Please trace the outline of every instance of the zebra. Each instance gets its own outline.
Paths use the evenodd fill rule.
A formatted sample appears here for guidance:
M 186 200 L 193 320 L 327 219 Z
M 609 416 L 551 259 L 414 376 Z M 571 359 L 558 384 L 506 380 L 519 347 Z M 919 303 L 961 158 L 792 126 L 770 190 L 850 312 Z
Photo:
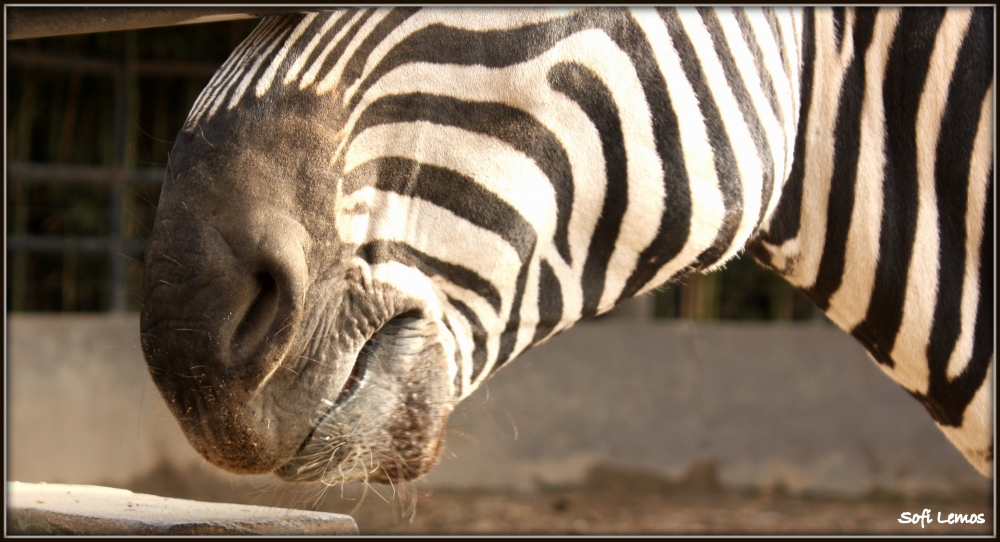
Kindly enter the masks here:
M 194 104 L 172 153 L 145 261 L 142 344 L 152 377 L 193 445 L 208 461 L 234 472 L 273 472 L 290 481 L 407 480 L 430 471 L 442 450 L 444 423 L 456 404 L 517 355 L 584 319 L 695 272 L 716 270 L 743 250 L 805 293 L 837 324 L 859 340 L 882 370 L 925 405 L 939 428 L 983 475 L 992 475 L 993 304 L 992 8 L 460 9 L 368 8 L 266 17 L 216 73 Z

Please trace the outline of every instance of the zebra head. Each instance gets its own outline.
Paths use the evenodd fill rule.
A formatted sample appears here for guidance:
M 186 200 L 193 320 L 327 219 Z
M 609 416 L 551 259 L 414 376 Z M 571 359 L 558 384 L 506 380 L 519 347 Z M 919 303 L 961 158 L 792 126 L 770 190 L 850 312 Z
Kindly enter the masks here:
M 172 151 L 145 260 L 142 343 L 151 374 L 194 448 L 213 464 L 240 473 L 275 472 L 288 480 L 407 480 L 428 472 L 440 455 L 447 417 L 457 402 L 472 392 L 496 367 L 565 326 L 557 273 L 567 273 L 572 242 L 566 233 L 571 192 L 556 193 L 552 183 L 566 180 L 566 170 L 556 170 L 553 181 L 536 164 L 566 166 L 558 141 L 530 116 L 497 100 L 459 100 L 425 92 L 405 67 L 443 36 L 408 35 L 409 43 L 389 48 L 378 40 L 406 25 L 414 10 L 352 10 L 266 19 L 220 69 L 198 99 Z M 515 159 L 510 146 L 526 149 L 538 161 Z M 480 145 L 474 156 L 462 145 Z M 387 76 L 380 68 L 402 65 Z M 485 187 L 483 177 L 502 184 Z

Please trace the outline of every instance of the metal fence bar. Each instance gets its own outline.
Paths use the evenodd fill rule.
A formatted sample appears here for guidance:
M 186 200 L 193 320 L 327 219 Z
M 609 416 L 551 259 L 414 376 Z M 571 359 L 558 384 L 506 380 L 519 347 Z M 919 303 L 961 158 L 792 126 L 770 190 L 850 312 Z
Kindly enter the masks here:
M 12 162 L 7 165 L 7 179 L 30 183 L 87 184 L 92 185 L 111 184 L 115 175 L 121 175 L 127 184 L 156 185 L 163 183 L 166 168 L 154 167 L 123 169 L 113 167 L 73 164 L 63 164 L 20 162 Z
M 117 61 L 88 57 L 61 55 L 31 51 L 9 50 L 7 52 L 7 61 L 12 64 L 27 65 L 53 69 L 82 71 L 96 74 L 111 75 L 121 70 L 121 63 Z
M 258 6 L 248 7 L 217 6 L 209 7 L 171 7 L 167 6 L 145 7 L 79 7 L 75 6 L 41 7 L 18 7 L 7 8 L 7 40 L 13 40 L 76 34 L 117 31 L 250 18 L 285 14 L 319 11 L 315 8 Z
M 8 62 L 16 65 L 37 67 L 57 70 L 89 72 L 95 74 L 112 75 L 122 69 L 121 63 L 117 61 L 98 58 L 56 54 L 34 51 L 9 49 L 7 55 Z M 140 75 L 156 77 L 185 77 L 208 78 L 218 69 L 221 64 L 210 62 L 197 62 L 160 60 L 155 62 L 149 61 L 140 61 L 137 65 L 137 70 Z
M 113 74 L 114 125 L 112 134 L 113 164 L 117 166 L 110 187 L 110 237 L 112 244 L 108 251 L 111 271 L 111 311 L 122 312 L 126 311 L 127 294 L 123 240 L 124 197 L 125 185 L 121 172 L 128 166 L 128 139 L 127 135 L 130 99 L 128 85 L 130 76 L 134 76 L 134 70 L 129 61 L 129 45 L 128 38 L 132 36 L 126 35 L 126 58 L 122 64 L 122 68 Z
M 21 250 L 46 253 L 79 252 L 111 252 L 121 249 L 116 255 L 119 259 L 124 254 L 142 253 L 145 249 L 146 241 L 141 239 L 131 239 L 122 241 L 117 238 L 111 237 L 82 236 L 74 237 L 16 234 L 7 235 L 6 242 L 8 251 L 14 251 Z
M 201 78 L 208 79 L 217 71 L 221 64 L 206 62 L 161 61 L 140 61 L 137 65 L 138 73 L 143 76 L 156 77 L 168 77 Z

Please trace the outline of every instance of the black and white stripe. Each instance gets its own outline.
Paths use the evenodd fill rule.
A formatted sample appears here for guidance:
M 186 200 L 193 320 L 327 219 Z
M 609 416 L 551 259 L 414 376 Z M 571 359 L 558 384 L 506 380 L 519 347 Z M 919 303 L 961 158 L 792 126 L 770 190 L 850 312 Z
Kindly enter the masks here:
M 984 474 L 992 469 L 992 336 L 993 312 L 992 9 L 733 9 L 535 10 L 349 9 L 266 19 L 221 68 L 195 104 L 184 130 L 193 131 L 241 110 L 274 113 L 303 101 L 329 117 L 339 145 L 331 169 L 338 176 L 338 209 L 330 209 L 342 240 L 357 245 L 357 262 L 377 278 L 437 307 L 452 345 L 456 396 L 465 397 L 503 363 L 562 329 L 688 272 L 715 269 L 744 248 L 805 292 L 838 324 L 863 342 L 883 370 L 925 404 L 946 434 Z
M 804 291 L 833 321 L 859 339 L 884 371 L 925 405 L 937 424 L 982 473 L 992 472 L 993 244 L 992 172 L 993 72 L 993 17 L 991 9 L 860 9 L 815 12 L 813 50 L 805 46 L 807 63 L 812 57 L 812 101 L 804 101 L 795 161 L 802 166 L 787 180 L 781 204 L 750 248 L 754 255 Z

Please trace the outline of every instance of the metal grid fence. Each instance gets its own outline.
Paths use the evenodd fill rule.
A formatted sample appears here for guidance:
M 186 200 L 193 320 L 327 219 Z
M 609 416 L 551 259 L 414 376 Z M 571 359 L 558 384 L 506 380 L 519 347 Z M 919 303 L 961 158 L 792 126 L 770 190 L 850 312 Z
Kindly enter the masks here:
M 24 214 L 24 197 L 18 198 L 16 192 L 34 184 L 84 184 L 108 187 L 110 195 L 108 210 L 108 236 L 41 235 L 27 232 L 15 215 L 13 232 L 8 230 L 7 251 L 13 258 L 13 273 L 8 275 L 13 292 L 23 291 L 25 284 L 23 273 L 18 273 L 19 261 L 28 253 L 61 253 L 74 252 L 107 254 L 110 272 L 111 310 L 118 312 L 127 310 L 126 257 L 134 257 L 144 252 L 145 242 L 141 239 L 127 239 L 123 230 L 123 215 L 127 212 L 124 194 L 131 188 L 140 185 L 158 186 L 162 183 L 164 167 L 136 167 L 128 143 L 128 128 L 137 124 L 135 101 L 138 77 L 143 76 L 206 79 L 217 69 L 218 64 L 206 62 L 164 61 L 138 61 L 132 53 L 119 61 L 30 51 L 7 51 L 8 65 L 43 70 L 73 72 L 110 78 L 113 90 L 111 98 L 113 103 L 112 158 L 109 165 L 66 164 L 11 161 L 6 164 L 7 187 L 15 192 L 13 213 Z M 13 310 L 20 310 L 15 300 Z

